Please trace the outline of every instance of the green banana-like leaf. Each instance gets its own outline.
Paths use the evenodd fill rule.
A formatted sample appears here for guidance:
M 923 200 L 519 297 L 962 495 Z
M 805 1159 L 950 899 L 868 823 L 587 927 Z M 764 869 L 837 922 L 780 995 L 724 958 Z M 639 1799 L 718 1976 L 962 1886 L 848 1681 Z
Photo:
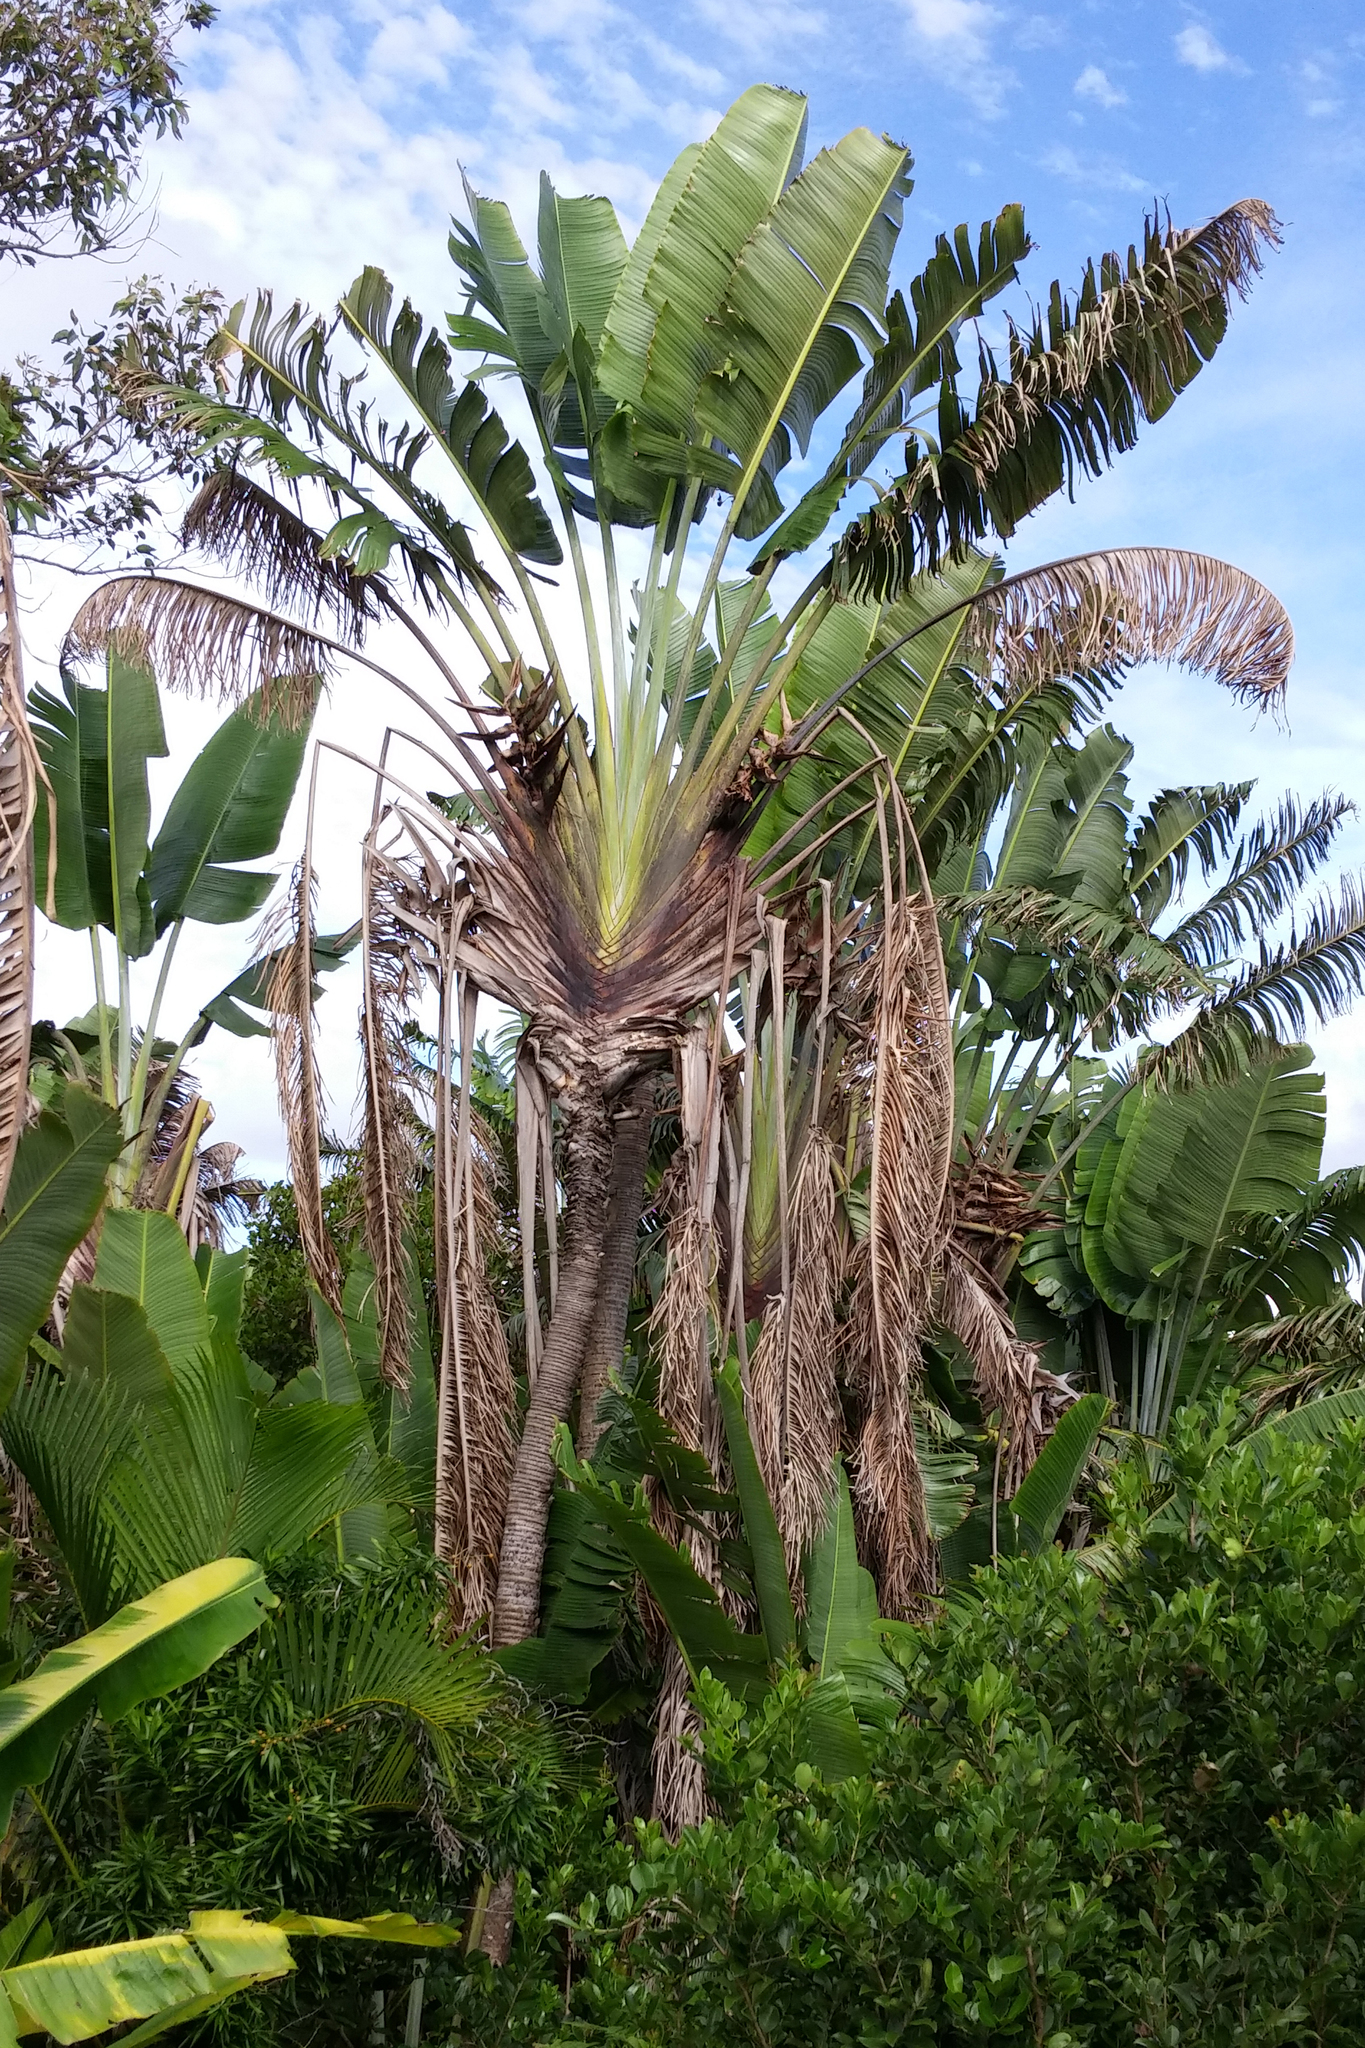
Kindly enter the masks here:
M 60 696 L 39 687 L 29 694 L 29 714 L 35 741 L 51 787 L 56 831 L 56 853 L 51 912 L 57 923 L 69 929 L 87 929 L 98 924 L 112 927 L 113 917 L 108 854 L 107 736 L 102 691 L 65 676 Z M 34 818 L 34 866 L 40 904 L 47 904 L 51 848 L 49 803 L 40 800 Z
M 246 1246 L 230 1252 L 205 1244 L 195 1253 L 194 1264 L 202 1288 L 214 1342 L 227 1341 L 236 1346 L 239 1339 L 250 1254 Z
M 435 1948 L 454 1946 L 464 1939 L 465 1928 L 457 1924 L 420 1922 L 413 1915 L 401 1912 L 383 1913 L 352 1921 L 286 1910 L 274 1916 L 269 1924 L 288 1934 L 377 1941 L 404 1946 Z
M 1087 1204 L 1086 1225 L 1099 1222 L 1108 1258 L 1143 1284 L 1192 1246 L 1205 1253 L 1222 1243 L 1235 1218 L 1296 1208 L 1317 1180 L 1325 1129 L 1325 1106 L 1320 1076 L 1308 1071 L 1313 1054 L 1301 1045 L 1246 1067 L 1235 1078 L 1180 1095 L 1143 1090 L 1129 1097 L 1119 1117 L 1119 1133 L 1100 1165 L 1113 1161 L 1112 1180 L 1104 1191 L 1098 1179 Z
M 481 311 L 448 316 L 448 329 L 456 347 L 492 357 L 537 392 L 559 349 L 551 334 L 553 318 L 544 285 L 536 274 L 506 204 L 478 194 L 465 179 L 465 192 L 472 223 L 472 232 L 457 221 L 452 224 L 448 250 L 470 289 L 472 303 Z
M 1012 204 L 981 227 L 975 252 L 965 222 L 951 238 L 939 235 L 934 255 L 909 288 L 910 307 L 898 291 L 886 309 L 886 338 L 874 350 L 859 403 L 824 474 L 805 494 L 768 540 L 752 567 L 760 568 L 773 556 L 810 547 L 825 529 L 852 481 L 863 475 L 887 440 L 902 429 L 914 399 L 958 370 L 954 341 L 960 326 L 1017 277 L 1017 266 L 1030 250 L 1021 207 Z
M 340 304 L 343 319 L 383 361 L 416 410 L 431 441 L 448 457 L 502 543 L 524 559 L 554 567 L 563 559 L 559 538 L 536 492 L 529 461 L 519 442 L 509 442 L 508 431 L 476 382 L 457 390 L 451 375 L 449 353 L 434 328 L 430 332 L 408 301 L 391 321 L 392 288 L 383 271 L 367 266 Z
M 105 694 L 109 864 L 114 928 L 120 947 L 131 957 L 143 957 L 155 945 L 155 922 L 145 875 L 150 825 L 150 800 L 147 760 L 168 755 L 155 679 L 149 668 L 128 662 L 111 647 L 107 660 L 107 686 Z
M 726 287 L 725 304 L 714 338 L 716 363 L 692 402 L 697 424 L 733 452 L 742 469 L 735 496 L 742 504 L 763 460 L 775 471 L 784 466 L 794 443 L 805 453 L 815 422 L 860 366 L 859 344 L 879 345 L 888 274 L 907 184 L 905 150 L 860 128 L 820 155 L 789 185 L 741 253 Z
M 1007 1508 L 1018 1527 L 1022 1544 L 1039 1551 L 1052 1543 L 1109 1412 L 1111 1402 L 1101 1394 L 1090 1392 L 1065 1410 L 1043 1449 Z
M 753 1581 L 763 1630 L 772 1661 L 782 1661 L 795 1650 L 797 1629 L 782 1539 L 771 1500 L 760 1469 L 744 1412 L 743 1392 L 737 1364 L 732 1357 L 716 1371 L 715 1380 L 738 1498 L 753 1561 Z
M 63 1330 L 61 1361 L 66 1376 L 79 1375 L 108 1390 L 115 1399 L 151 1405 L 173 1394 L 174 1376 L 169 1360 L 153 1332 L 142 1302 L 105 1288 L 78 1284 L 73 1290 Z
M 274 884 L 272 874 L 241 871 L 236 864 L 273 855 L 296 787 L 308 739 L 308 721 L 286 725 L 278 712 L 271 715 L 267 691 L 259 690 L 228 717 L 198 755 L 173 796 L 148 858 L 147 877 L 158 935 L 179 917 L 213 923 L 234 922 L 257 911 Z
M 0 1825 L 6 1826 L 18 1788 L 41 1782 L 52 1768 L 61 1740 L 94 1704 L 112 1722 L 137 1704 L 186 1683 L 258 1627 L 266 1610 L 275 1603 L 257 1564 L 236 1557 L 221 1559 L 161 1586 L 122 1610 L 96 1630 L 46 1657 L 32 1677 L 0 1693 Z
M 69 1084 L 63 1093 L 61 1114 L 46 1109 L 20 1138 L 0 1220 L 0 1413 L 7 1406 L 22 1373 L 29 1342 L 48 1314 L 67 1259 L 93 1224 L 104 1196 L 106 1173 L 123 1145 L 118 1114 L 81 1086 Z
M 434 1948 L 451 1946 L 464 1936 L 461 1926 L 420 1923 L 408 1914 L 377 1915 L 361 1921 L 344 1921 L 286 1911 L 263 1923 L 240 1911 L 215 1910 L 191 1913 L 188 1930 L 59 1954 L 0 1971 L 0 2043 L 17 2041 L 17 2035 L 41 2032 L 64 2044 L 83 2041 L 133 2019 L 146 2022 L 119 2038 L 129 2048 L 140 2048 L 170 2028 L 209 2013 L 240 1990 L 283 1977 L 295 1968 L 288 1935 L 331 1937 Z
M 607 395 L 633 405 L 685 440 L 693 436 L 695 395 L 716 358 L 707 325 L 721 314 L 726 286 L 744 244 L 769 213 L 800 164 L 808 112 L 802 96 L 767 86 L 754 86 L 733 104 L 701 148 L 688 150 L 664 180 L 638 242 L 623 271 L 606 321 L 598 373 Z
M 278 950 L 252 963 L 201 1009 L 205 1032 L 214 1023 L 238 1037 L 269 1036 L 269 990 L 282 953 Z M 317 976 L 336 970 L 360 942 L 361 928 L 358 923 L 343 932 L 318 936 L 314 941 L 312 960 L 314 979 L 310 990 L 314 1001 L 323 993 Z M 251 1014 L 252 1009 L 266 1013 L 260 1019 Z
M 637 1569 L 587 1493 L 560 1488 L 553 1497 L 548 1525 L 544 1571 L 543 1632 L 494 1654 L 503 1669 L 529 1690 L 570 1705 L 581 1705 L 587 1698 L 593 1675 L 621 1634 L 624 1608 L 635 1582 Z
M 105 1217 L 95 1269 L 96 1287 L 128 1297 L 143 1308 L 148 1325 L 174 1373 L 210 1351 L 211 1324 L 203 1290 L 185 1239 L 171 1216 L 157 1211 L 115 1208 Z
M 600 349 L 604 328 L 627 258 L 627 246 L 612 204 L 603 197 L 565 197 L 557 193 L 547 174 L 541 173 L 538 246 L 545 299 L 550 316 L 551 338 L 570 360 L 575 333 L 582 332 L 594 357 Z
M 824 1677 L 840 1672 L 849 1646 L 875 1636 L 880 1614 L 873 1577 L 858 1562 L 849 1484 L 842 1460 L 838 1460 L 829 1516 L 822 1536 L 811 1548 L 805 1568 L 807 1654 Z
M 867 1759 L 861 1731 L 849 1687 L 842 1674 L 836 1673 L 816 1679 L 805 1700 L 807 1759 L 830 1784 L 867 1773 Z
M 694 1677 L 704 1668 L 739 1696 L 751 1697 L 767 1688 L 770 1659 L 765 1636 L 741 1634 L 725 1612 L 713 1588 L 697 1572 L 684 1547 L 674 1548 L 652 1525 L 647 1498 L 640 1487 L 628 1501 L 619 1490 L 598 1484 L 587 1467 L 577 1465 L 570 1446 L 561 1439 L 557 1455 L 561 1464 L 648 1585 Z
M 35 737 L 51 783 L 57 811 L 57 859 L 54 906 L 57 922 L 77 929 L 100 923 L 114 930 L 127 954 L 137 958 L 150 951 L 157 935 L 144 873 L 151 816 L 146 761 L 168 754 L 155 680 L 148 667 L 130 662 L 111 647 L 107 658 L 104 690 L 64 681 L 65 702 L 46 691 L 33 694 Z M 35 818 L 36 875 L 46 879 L 49 858 L 48 805 L 41 803 Z

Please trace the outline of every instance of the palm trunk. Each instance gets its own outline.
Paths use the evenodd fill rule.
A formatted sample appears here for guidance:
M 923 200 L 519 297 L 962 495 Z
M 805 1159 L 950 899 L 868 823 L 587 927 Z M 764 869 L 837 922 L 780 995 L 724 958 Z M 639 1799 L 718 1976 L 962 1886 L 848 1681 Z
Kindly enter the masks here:
M 545 1538 L 554 1474 L 551 1448 L 555 1426 L 567 1419 L 578 1387 L 597 1308 L 612 1164 L 611 1128 L 598 1070 L 589 1068 L 580 1072 L 558 1095 L 565 1119 L 565 1245 L 561 1253 L 556 1304 L 527 1412 L 508 1496 L 492 1628 L 494 1649 L 529 1638 L 538 1625 Z
M 642 1207 L 652 1124 L 654 1077 L 644 1074 L 629 1091 L 614 1121 L 611 1178 L 607 1206 L 605 1241 L 598 1282 L 596 1309 L 588 1341 L 580 1392 L 577 1456 L 584 1461 L 591 1457 L 601 1432 L 597 1411 L 611 1372 L 622 1366 L 625 1331 L 635 1271 L 638 1226 Z

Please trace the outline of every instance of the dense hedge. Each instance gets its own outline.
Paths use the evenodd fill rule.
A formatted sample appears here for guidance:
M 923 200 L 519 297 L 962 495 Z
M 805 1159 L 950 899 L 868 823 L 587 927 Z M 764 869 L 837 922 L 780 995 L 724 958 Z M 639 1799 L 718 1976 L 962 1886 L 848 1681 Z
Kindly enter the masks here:
M 420 1813 L 388 1813 L 357 1791 L 393 1737 L 382 1716 L 344 1725 L 316 1721 L 263 1688 L 242 1656 L 117 1730 L 118 1815 L 95 1729 L 73 1763 L 75 1887 L 36 1823 L 24 1847 L 67 1941 L 148 1932 L 200 1904 L 291 1905 L 341 1914 L 400 1907 L 447 1917 L 466 1912 L 483 1868 L 520 1865 L 517 1933 L 506 1968 L 448 1953 L 428 1964 L 420 2040 L 492 2048 L 595 2042 L 654 2048 L 915 2048 L 1048 2043 L 1048 2048 L 1260 2048 L 1359 2043 L 1365 1984 L 1365 1460 L 1358 1434 L 1329 1448 L 1227 1449 L 1231 1411 L 1178 1421 L 1159 1505 L 1140 1462 L 1116 1468 L 1105 1548 L 1085 1561 L 1057 1550 L 989 1572 L 897 1647 L 907 1687 L 902 1714 L 872 1739 L 869 1776 L 828 1785 L 804 1761 L 808 1680 L 793 1672 L 752 1711 L 705 1681 L 701 1693 L 715 1817 L 673 1846 L 656 1827 L 618 1822 L 610 1755 L 582 1725 L 546 1722 L 497 1689 L 463 1743 L 449 1786 Z M 204 2039 L 336 2043 L 404 2036 L 413 1960 L 318 1950 L 294 1982 L 225 2008 Z M 360 1571 L 303 1570 L 279 1580 L 295 1602 L 348 1603 L 376 1573 L 411 1584 L 416 1556 Z
M 1174 1497 L 1155 1517 L 1137 1467 L 1120 1473 L 1108 1553 L 1112 1584 L 1059 1550 L 988 1575 L 906 1654 L 910 1711 L 880 1739 L 872 1777 L 826 1786 L 800 1761 L 803 1686 L 794 1676 L 757 1716 L 709 1689 L 706 1743 L 719 1815 L 673 1847 L 644 1826 L 631 1841 L 584 1842 L 576 1864 L 523 1882 L 520 1948 L 507 1972 L 467 1975 L 450 2014 L 461 2040 L 639 2040 L 686 2048 L 979 2043 L 1109 2048 L 1136 2040 L 1211 2048 L 1359 2042 L 1365 1977 L 1365 1519 L 1359 1438 L 1326 1451 L 1282 1448 L 1264 1470 L 1249 1449 L 1226 1453 L 1223 1428 L 1187 1418 L 1174 1435 Z

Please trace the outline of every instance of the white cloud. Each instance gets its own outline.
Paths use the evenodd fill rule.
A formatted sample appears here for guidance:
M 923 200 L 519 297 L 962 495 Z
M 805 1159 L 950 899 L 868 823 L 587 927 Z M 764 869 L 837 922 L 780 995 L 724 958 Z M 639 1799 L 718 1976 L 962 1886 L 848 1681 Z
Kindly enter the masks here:
M 827 16 L 817 8 L 792 4 L 785 0 L 693 0 L 693 12 L 704 24 L 723 35 L 749 56 L 780 54 L 791 39 L 823 36 L 830 25 Z
M 1241 63 L 1224 50 L 1208 28 L 1201 24 L 1190 24 L 1175 36 L 1174 44 L 1180 63 L 1205 73 L 1223 70 L 1240 71 L 1246 69 Z
M 1072 91 L 1079 97 L 1090 99 L 1106 109 L 1114 108 L 1127 103 L 1127 94 L 1112 84 L 1104 70 L 1095 64 L 1087 64 L 1076 80 Z
M 912 36 L 922 54 L 948 85 L 963 94 L 983 118 L 995 118 L 1002 112 L 1007 93 L 1015 82 L 1014 75 L 993 60 L 992 39 L 1006 16 L 988 0 L 904 0 Z
M 1072 183 L 1093 189 L 1148 194 L 1153 189 L 1150 181 L 1132 173 L 1111 157 L 1089 153 L 1082 155 L 1068 145 L 1059 144 L 1049 148 L 1039 159 L 1040 167 Z

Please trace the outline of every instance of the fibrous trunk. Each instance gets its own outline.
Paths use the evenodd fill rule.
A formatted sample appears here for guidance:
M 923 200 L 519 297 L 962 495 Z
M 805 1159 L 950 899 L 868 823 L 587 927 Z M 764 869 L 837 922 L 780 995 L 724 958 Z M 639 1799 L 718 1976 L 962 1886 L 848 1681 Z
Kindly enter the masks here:
M 622 1367 L 626 1325 L 635 1271 L 637 1231 L 642 1208 L 652 1125 L 654 1077 L 645 1074 L 628 1090 L 614 1116 L 611 1177 L 602 1260 L 598 1281 L 597 1304 L 586 1353 L 580 1396 L 577 1454 L 581 1460 L 590 1459 L 601 1431 L 598 1408 L 612 1372 Z
M 557 1094 L 563 1120 L 565 1215 L 557 1297 L 535 1383 L 529 1401 L 508 1495 L 492 1629 L 494 1648 L 518 1642 L 533 1634 L 538 1624 L 545 1535 L 555 1470 L 551 1447 L 556 1426 L 567 1420 L 579 1385 L 598 1303 L 612 1164 L 611 1125 L 598 1067 L 586 1059 L 561 1081 Z

